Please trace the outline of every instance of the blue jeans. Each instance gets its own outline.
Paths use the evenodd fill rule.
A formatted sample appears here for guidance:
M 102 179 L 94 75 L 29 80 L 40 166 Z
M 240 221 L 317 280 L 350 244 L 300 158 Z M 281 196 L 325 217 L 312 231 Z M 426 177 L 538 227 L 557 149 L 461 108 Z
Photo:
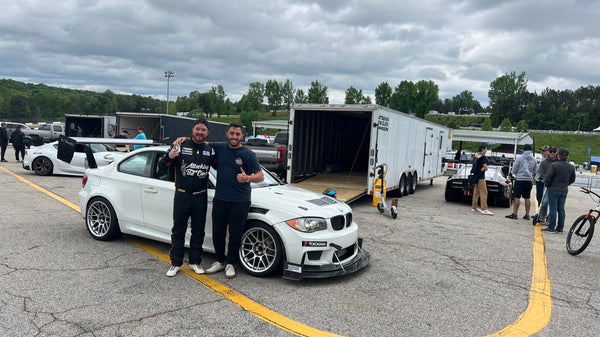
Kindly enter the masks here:
M 539 206 L 538 219 L 540 218 L 544 218 L 546 217 L 548 213 L 548 209 L 549 197 L 547 192 L 545 193 L 543 197 Z
M 542 200 L 544 187 L 544 183 L 545 182 L 536 180 L 536 199 L 538 203 L 538 204 L 542 204 Z
M 565 214 L 565 210 L 564 208 L 567 196 L 567 192 L 549 190 L 545 193 L 548 195 L 549 214 L 548 221 L 548 229 L 555 229 L 558 231 L 562 231 L 564 226 Z M 557 213 L 558 215 L 558 225 L 557 222 Z

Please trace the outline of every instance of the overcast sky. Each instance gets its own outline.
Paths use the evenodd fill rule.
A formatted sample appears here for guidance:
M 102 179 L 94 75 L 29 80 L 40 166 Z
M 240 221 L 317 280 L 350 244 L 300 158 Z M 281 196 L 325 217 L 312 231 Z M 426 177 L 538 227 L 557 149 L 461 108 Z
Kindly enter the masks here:
M 167 81 L 163 73 L 169 69 L 176 74 L 170 81 L 169 99 L 174 100 L 195 90 L 206 92 L 213 86 L 222 85 L 231 101 L 238 101 L 247 90 L 249 82 L 290 79 L 296 87 L 308 91 L 311 81 L 318 80 L 329 88 L 330 103 L 343 103 L 346 89 L 352 86 L 374 99 L 374 90 L 382 81 L 394 88 L 403 80 L 413 81 L 430 80 L 438 84 L 440 99 L 451 98 L 465 90 L 471 91 L 484 107 L 488 105 L 487 93 L 491 82 L 496 78 L 512 71 L 525 72 L 529 91 L 539 93 L 546 88 L 564 90 L 600 84 L 600 1 L 502 1 L 492 0 L 454 1 L 398 1 L 380 0 L 358 1 L 265 0 L 261 1 L 69 0 L 0 0 L 0 78 L 70 88 L 140 95 L 166 99 Z

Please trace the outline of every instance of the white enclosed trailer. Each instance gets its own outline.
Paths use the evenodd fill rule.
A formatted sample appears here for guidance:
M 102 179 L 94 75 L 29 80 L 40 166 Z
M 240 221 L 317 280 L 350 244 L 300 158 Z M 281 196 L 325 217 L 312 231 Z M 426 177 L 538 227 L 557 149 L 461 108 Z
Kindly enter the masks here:
M 335 190 L 339 199 L 348 202 L 352 201 L 365 194 L 372 195 L 379 165 L 387 165 L 387 171 L 385 178 L 387 191 L 398 190 L 400 196 L 414 193 L 419 181 L 430 180 L 443 174 L 442 160 L 452 145 L 451 133 L 449 128 L 400 112 L 376 105 L 346 105 L 296 104 L 291 107 L 288 152 L 288 164 L 286 168 L 287 182 L 308 189 L 321 192 L 328 188 Z

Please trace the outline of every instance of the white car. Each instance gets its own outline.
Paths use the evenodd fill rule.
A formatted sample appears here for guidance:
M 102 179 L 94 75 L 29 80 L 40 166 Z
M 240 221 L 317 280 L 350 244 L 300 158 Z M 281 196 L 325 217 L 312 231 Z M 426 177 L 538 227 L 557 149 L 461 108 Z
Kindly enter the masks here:
M 264 169 L 265 181 L 252 185 L 252 202 L 238 255 L 241 267 L 252 276 L 264 276 L 283 271 L 283 278 L 298 280 L 304 278 L 323 278 L 353 273 L 370 264 L 370 255 L 362 249 L 362 239 L 358 239 L 358 225 L 353 221 L 351 207 L 331 197 L 284 184 Z M 142 149 L 131 153 L 108 166 L 87 170 L 83 178 L 83 186 L 79 194 L 80 206 L 89 233 L 97 240 L 109 240 L 123 233 L 170 243 L 173 211 L 174 183 L 169 172 L 159 172 L 157 161 L 169 148 L 161 146 Z M 214 253 L 211 215 L 217 171 L 211 170 L 208 193 L 208 208 L 203 251 Z M 186 235 L 186 247 L 189 247 L 190 229 Z
M 70 163 L 62 161 L 57 158 L 58 148 L 58 141 L 57 141 L 39 146 L 33 146 L 26 150 L 22 165 L 24 169 L 31 170 L 40 175 L 45 176 L 53 174 L 83 176 L 87 166 L 86 154 L 84 153 L 82 144 L 77 144 L 73 157 Z M 125 153 L 117 151 L 113 146 L 104 144 L 89 144 L 98 166 L 104 166 L 125 155 Z

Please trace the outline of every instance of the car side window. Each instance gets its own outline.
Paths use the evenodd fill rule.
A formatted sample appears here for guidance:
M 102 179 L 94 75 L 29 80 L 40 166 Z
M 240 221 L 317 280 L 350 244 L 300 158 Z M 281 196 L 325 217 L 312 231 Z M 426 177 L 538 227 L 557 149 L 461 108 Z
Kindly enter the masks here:
M 57 125 L 55 126 L 53 126 L 53 130 L 56 132 L 62 132 L 62 127 Z
M 134 175 L 146 177 L 151 177 L 152 167 L 152 158 L 153 152 L 144 152 L 128 158 L 122 162 L 119 166 L 118 170 L 121 172 Z
M 165 153 L 163 152 L 157 152 L 155 156 L 155 158 L 153 168 L 153 178 L 161 180 L 174 182 L 174 170 L 172 166 L 161 169 L 160 164 L 159 166 L 159 161 L 161 158 Z

